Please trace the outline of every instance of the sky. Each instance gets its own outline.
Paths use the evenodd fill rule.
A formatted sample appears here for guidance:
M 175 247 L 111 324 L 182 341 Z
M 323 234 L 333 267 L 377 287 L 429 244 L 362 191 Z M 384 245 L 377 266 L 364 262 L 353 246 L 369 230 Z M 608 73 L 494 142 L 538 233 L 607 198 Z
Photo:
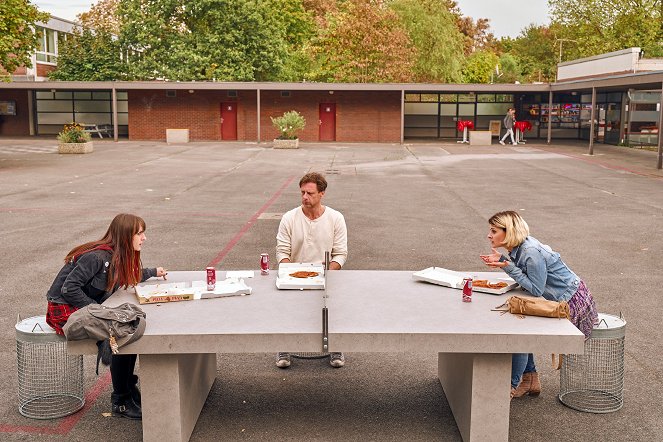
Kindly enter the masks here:
M 531 23 L 540 24 L 545 24 L 549 23 L 547 0 L 456 0 L 464 16 L 471 16 L 475 20 L 479 18 L 486 18 L 490 19 L 491 30 L 497 38 L 508 36 L 515 37 L 519 35 L 520 31 Z M 40 9 L 58 17 L 70 20 L 75 20 L 77 14 L 87 11 L 95 1 L 91 0 L 84 1 L 72 0 L 30 0 L 33 4 L 37 5 Z

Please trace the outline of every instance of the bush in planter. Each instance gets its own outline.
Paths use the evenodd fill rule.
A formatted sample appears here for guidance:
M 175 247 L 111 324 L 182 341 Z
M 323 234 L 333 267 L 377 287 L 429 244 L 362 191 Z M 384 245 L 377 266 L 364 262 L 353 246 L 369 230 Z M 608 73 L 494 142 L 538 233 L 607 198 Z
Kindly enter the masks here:
M 89 133 L 85 131 L 82 125 L 76 123 L 72 123 L 64 126 L 63 130 L 57 135 L 57 138 L 60 143 L 86 143 L 90 141 L 91 137 Z
M 298 132 L 304 129 L 306 122 L 304 117 L 295 110 L 284 113 L 281 117 L 274 118 L 270 117 L 274 127 L 277 129 L 280 135 L 277 139 L 293 140 L 298 139 Z

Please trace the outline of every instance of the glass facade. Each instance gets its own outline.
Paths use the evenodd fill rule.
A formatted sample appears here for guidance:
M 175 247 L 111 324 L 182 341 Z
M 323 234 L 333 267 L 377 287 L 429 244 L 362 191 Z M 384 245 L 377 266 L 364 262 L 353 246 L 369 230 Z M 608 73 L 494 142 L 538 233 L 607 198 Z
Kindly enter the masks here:
M 34 96 L 35 103 L 37 134 L 56 134 L 60 132 L 65 124 L 74 122 L 84 124 L 113 125 L 112 100 L 111 91 L 36 91 Z M 126 91 L 117 91 L 118 120 L 118 135 L 128 135 L 128 95 Z
M 457 138 L 462 136 L 461 132 L 457 131 L 456 125 L 458 120 L 469 120 L 473 122 L 477 130 L 488 130 L 491 120 L 501 120 L 507 112 L 508 108 L 513 106 L 514 95 L 510 94 L 487 94 L 465 93 L 461 94 L 435 93 L 405 93 L 404 114 L 405 121 L 404 134 L 405 138 Z

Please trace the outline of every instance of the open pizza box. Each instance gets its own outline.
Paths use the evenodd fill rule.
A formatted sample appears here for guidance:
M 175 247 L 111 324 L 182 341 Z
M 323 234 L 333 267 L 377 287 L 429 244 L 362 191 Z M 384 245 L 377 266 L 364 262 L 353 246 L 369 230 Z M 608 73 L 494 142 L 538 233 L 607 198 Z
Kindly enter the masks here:
M 140 304 L 159 303 L 224 297 L 250 295 L 253 288 L 246 285 L 243 279 L 230 278 L 221 281 L 217 281 L 213 291 L 208 291 L 206 281 L 198 281 L 167 283 L 149 284 L 140 284 L 134 287 Z
M 325 290 L 325 272 L 324 265 L 320 263 L 279 263 L 278 273 L 275 286 L 279 289 L 292 290 Z M 312 276 L 300 277 L 291 276 L 299 272 L 309 272 Z
M 473 291 L 499 295 L 506 293 L 516 287 L 517 283 L 511 278 L 505 275 L 499 277 L 493 273 L 489 276 L 484 276 L 486 272 L 481 272 L 481 276 L 476 276 L 471 273 L 455 271 L 438 267 L 430 267 L 412 274 L 413 279 L 427 282 L 452 288 L 459 289 L 463 289 L 463 279 L 466 277 L 471 277 L 475 280 L 484 280 L 491 284 L 503 283 L 507 285 L 499 288 L 480 287 L 473 284 Z

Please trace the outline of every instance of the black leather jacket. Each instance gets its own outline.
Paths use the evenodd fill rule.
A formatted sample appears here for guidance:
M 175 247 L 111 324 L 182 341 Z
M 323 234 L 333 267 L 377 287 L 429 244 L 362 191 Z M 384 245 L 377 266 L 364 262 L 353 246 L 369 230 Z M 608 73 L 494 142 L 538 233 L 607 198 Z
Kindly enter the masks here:
M 118 287 L 114 287 L 110 292 L 106 291 L 107 279 L 112 253 L 106 250 L 93 250 L 78 257 L 75 261 L 71 261 L 65 264 L 56 277 L 47 293 L 47 300 L 54 303 L 65 304 L 80 308 L 93 303 L 103 303 Z M 156 276 L 157 272 L 156 268 L 143 268 L 141 282 Z

